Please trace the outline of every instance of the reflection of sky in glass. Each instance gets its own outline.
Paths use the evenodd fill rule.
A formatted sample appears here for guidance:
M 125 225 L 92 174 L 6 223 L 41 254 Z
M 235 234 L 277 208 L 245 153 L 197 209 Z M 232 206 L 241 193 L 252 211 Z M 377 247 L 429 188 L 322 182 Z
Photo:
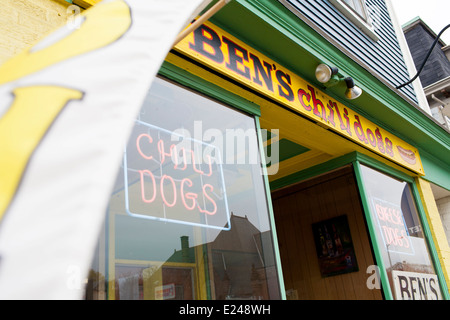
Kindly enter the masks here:
M 432 268 L 432 265 L 423 233 L 417 210 L 411 192 L 410 187 L 406 182 L 397 180 L 365 166 L 361 166 L 362 175 L 369 202 L 371 205 L 371 214 L 373 219 L 378 241 L 386 268 L 396 265 L 394 264 L 405 262 L 411 265 L 419 265 Z M 386 203 L 401 210 L 404 227 L 407 231 L 407 236 L 413 250 L 403 252 L 390 248 L 389 244 L 385 242 L 380 225 L 382 224 L 377 216 L 374 204 L 377 203 L 377 199 L 381 199 Z

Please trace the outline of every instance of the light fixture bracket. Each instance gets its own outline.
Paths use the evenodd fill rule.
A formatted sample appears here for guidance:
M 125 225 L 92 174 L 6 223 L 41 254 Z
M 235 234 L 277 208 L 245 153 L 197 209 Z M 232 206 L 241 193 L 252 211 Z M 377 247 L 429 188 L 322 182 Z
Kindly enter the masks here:
M 345 77 L 339 74 L 339 68 L 330 66 L 324 63 L 320 63 L 315 70 L 315 74 L 317 81 L 321 83 L 325 88 L 329 88 L 337 85 L 339 82 L 344 81 L 347 87 L 345 94 L 346 98 L 351 99 L 355 99 L 359 97 L 362 93 L 362 89 L 356 86 L 352 77 Z

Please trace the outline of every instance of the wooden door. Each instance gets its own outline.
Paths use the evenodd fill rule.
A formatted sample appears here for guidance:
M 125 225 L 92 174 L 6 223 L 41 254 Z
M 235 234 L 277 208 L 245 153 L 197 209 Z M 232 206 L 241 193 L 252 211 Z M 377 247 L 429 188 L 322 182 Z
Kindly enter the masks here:
M 287 298 L 303 300 L 318 299 L 346 299 L 353 300 L 362 299 L 366 300 L 383 299 L 379 289 L 369 289 L 366 284 L 369 274 L 366 273 L 367 267 L 374 264 L 373 256 L 353 171 L 350 166 L 332 173 L 277 191 L 272 194 L 275 219 Z M 312 224 L 343 215 L 347 216 L 348 226 L 358 267 L 358 271 L 326 277 L 322 276 L 319 267 L 319 260 L 314 240 Z

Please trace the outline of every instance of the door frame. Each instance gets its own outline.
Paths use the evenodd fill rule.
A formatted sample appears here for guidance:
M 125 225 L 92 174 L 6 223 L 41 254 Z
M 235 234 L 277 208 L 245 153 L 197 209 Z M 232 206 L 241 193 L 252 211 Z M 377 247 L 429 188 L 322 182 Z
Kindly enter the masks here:
M 304 170 L 271 182 L 270 187 L 271 192 L 303 181 L 320 175 L 350 164 L 352 165 L 368 230 L 369 238 L 376 263 L 379 270 L 379 279 L 381 286 L 382 293 L 387 301 L 394 299 L 382 257 L 379 245 L 376 239 L 375 227 L 370 214 L 370 204 L 363 184 L 360 165 L 364 164 L 392 177 L 403 180 L 411 186 L 413 196 L 417 209 L 420 221 L 422 225 L 431 258 L 436 274 L 438 278 L 443 298 L 449 300 L 450 296 L 438 255 L 433 239 L 431 231 L 416 182 L 416 174 L 400 167 L 396 168 L 392 166 L 388 162 L 376 159 L 355 151 Z

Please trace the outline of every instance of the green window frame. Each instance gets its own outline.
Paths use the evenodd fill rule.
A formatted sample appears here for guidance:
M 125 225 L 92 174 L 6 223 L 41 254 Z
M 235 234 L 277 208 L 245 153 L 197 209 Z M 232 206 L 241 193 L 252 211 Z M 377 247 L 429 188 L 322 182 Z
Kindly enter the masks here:
M 380 278 L 386 299 L 390 300 L 394 299 L 383 260 L 381 256 L 381 249 L 376 239 L 374 223 L 370 215 L 370 205 L 368 201 L 367 193 L 362 179 L 361 164 L 365 165 L 381 172 L 393 178 L 397 178 L 406 182 L 410 185 L 413 199 L 416 206 L 419 219 L 422 226 L 430 256 L 435 271 L 438 278 L 443 299 L 448 300 L 450 297 L 444 275 L 440 263 L 436 248 L 434 244 L 430 227 L 427 220 L 426 215 L 418 189 L 414 177 L 408 175 L 374 159 L 357 153 L 356 158 L 353 162 L 356 177 L 358 184 L 369 232 L 374 250 L 376 261 L 379 267 L 380 273 Z

